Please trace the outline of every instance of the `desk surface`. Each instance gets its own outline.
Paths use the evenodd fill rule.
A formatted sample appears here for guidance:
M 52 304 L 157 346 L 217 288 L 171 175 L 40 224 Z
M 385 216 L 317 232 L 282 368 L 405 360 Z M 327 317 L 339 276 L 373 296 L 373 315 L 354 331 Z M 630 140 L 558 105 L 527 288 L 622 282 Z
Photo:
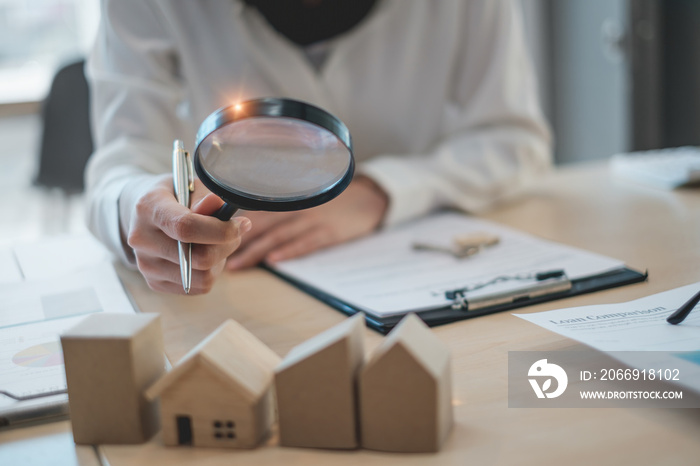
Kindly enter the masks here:
M 99 449 L 112 466 L 129 465 L 229 464 L 355 464 L 362 462 L 389 464 L 529 464 L 687 464 L 700 458 L 700 415 L 696 409 L 510 409 L 507 405 L 507 352 L 514 350 L 554 350 L 574 347 L 575 343 L 504 312 L 435 328 L 435 333 L 453 352 L 455 427 L 443 450 L 439 454 L 401 455 L 364 451 L 340 452 L 276 447 L 274 437 L 268 446 L 249 451 L 173 448 L 162 447 L 159 436 L 141 446 L 104 446 Z M 530 307 L 522 312 L 534 312 L 572 306 L 626 301 L 700 280 L 700 192 L 696 190 L 665 192 L 611 179 L 603 164 L 561 168 L 530 195 L 483 216 L 487 218 L 532 234 L 621 259 L 633 268 L 650 271 L 649 282 Z M 264 271 L 253 270 L 223 277 L 208 296 L 178 297 L 152 293 L 136 273 L 120 270 L 120 274 L 142 311 L 162 313 L 167 355 L 175 362 L 228 317 L 240 322 L 280 355 L 311 336 L 343 320 L 344 316 Z M 367 330 L 369 350 L 378 344 L 382 336 Z

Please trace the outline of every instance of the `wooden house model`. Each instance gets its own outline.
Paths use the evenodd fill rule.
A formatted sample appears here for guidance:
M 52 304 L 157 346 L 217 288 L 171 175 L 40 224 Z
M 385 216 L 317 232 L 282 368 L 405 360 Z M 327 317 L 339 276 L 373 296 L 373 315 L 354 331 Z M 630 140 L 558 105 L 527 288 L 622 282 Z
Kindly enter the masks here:
M 146 401 L 143 392 L 165 372 L 165 361 L 159 314 L 93 313 L 61 335 L 74 441 L 79 444 L 123 444 L 144 443 L 158 431 L 159 424 L 157 403 Z
M 162 434 L 164 445 L 191 445 L 197 447 L 253 448 L 268 436 L 275 417 L 274 396 L 272 390 L 273 372 L 280 360 L 276 354 L 241 325 L 229 319 L 191 351 L 169 372 L 148 389 L 146 395 L 150 400 L 160 397 Z
M 275 370 L 275 385 L 278 407 L 280 444 L 284 446 L 341 449 L 357 448 L 359 443 L 356 398 L 356 380 L 364 360 L 364 316 L 359 314 L 293 348 Z
M 450 351 L 417 316 L 409 313 L 385 339 L 372 355 L 361 371 L 359 382 L 359 393 L 361 436 L 362 447 L 375 450 L 397 452 L 437 452 L 451 430 L 453 420 Z

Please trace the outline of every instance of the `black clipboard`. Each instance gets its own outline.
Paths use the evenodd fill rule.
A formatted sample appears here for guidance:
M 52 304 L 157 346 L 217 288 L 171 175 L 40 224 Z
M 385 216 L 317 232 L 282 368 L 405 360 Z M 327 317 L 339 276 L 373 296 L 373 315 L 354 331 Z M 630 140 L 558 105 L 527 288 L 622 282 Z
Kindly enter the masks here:
M 489 314 L 521 308 L 527 306 L 560 299 L 646 281 L 648 277 L 648 272 L 642 273 L 625 267 L 586 278 L 571 280 L 571 288 L 565 291 L 524 299 L 469 311 L 454 309 L 449 305 L 439 308 L 415 312 L 428 326 L 432 327 Z M 303 291 L 347 315 L 353 315 L 362 311 L 343 301 L 310 285 L 297 280 L 274 269 L 266 266 L 269 271 Z M 380 317 L 365 313 L 366 325 L 382 334 L 388 334 L 405 315 L 399 315 Z

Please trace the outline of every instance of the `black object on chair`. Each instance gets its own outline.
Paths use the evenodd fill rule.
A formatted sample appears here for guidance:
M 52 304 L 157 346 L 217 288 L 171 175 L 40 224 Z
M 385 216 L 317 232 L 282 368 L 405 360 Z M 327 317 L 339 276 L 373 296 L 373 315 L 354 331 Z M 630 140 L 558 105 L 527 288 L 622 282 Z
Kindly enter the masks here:
M 85 167 L 93 149 L 89 117 L 89 92 L 84 73 L 84 60 L 62 67 L 54 77 L 49 94 L 44 103 L 42 114 L 43 125 L 38 173 L 34 181 L 36 185 L 61 189 L 67 194 L 75 194 L 84 191 L 84 175 Z

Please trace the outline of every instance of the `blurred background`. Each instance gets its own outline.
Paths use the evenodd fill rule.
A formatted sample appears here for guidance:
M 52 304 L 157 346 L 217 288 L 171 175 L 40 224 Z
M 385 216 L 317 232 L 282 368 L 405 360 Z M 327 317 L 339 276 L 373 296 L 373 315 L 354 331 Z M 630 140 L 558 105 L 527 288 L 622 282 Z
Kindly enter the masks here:
M 700 144 L 700 19 L 700 0 L 521 0 L 529 46 L 539 75 L 542 104 L 555 133 L 555 163 L 566 164 L 607 158 L 616 153 L 658 148 Z M 80 62 L 90 49 L 99 19 L 99 0 L 0 0 L 0 179 L 3 195 L 0 199 L 0 244 L 65 232 L 83 231 L 81 170 L 90 148 L 85 110 L 87 104 Z M 73 168 L 66 171 L 62 153 L 74 154 Z

